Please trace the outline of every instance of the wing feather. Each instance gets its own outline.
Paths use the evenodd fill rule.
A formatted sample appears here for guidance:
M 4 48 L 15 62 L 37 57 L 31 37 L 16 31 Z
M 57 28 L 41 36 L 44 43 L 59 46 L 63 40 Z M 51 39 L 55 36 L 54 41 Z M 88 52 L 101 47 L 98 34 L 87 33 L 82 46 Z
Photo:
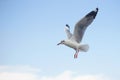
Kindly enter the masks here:
M 98 11 L 98 8 L 95 9 L 97 10 L 89 12 L 88 14 L 79 21 L 76 23 L 74 30 L 73 37 L 72 35 L 71 39 L 79 43 L 80 41 L 81 43 L 82 38 L 87 27 L 92 23 L 95 18 Z
M 65 31 L 67 35 L 67 37 L 69 40 L 72 36 L 72 33 L 70 31 L 70 26 L 67 24 L 66 23 Z

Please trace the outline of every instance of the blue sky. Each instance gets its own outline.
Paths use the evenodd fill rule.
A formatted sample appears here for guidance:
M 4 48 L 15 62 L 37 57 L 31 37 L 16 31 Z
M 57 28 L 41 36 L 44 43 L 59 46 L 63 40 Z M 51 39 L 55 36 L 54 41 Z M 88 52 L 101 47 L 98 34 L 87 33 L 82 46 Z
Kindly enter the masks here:
M 90 75 L 94 76 L 98 75 L 102 75 L 109 78 L 108 80 L 119 80 L 120 78 L 120 57 L 119 59 L 120 53 L 120 49 L 119 45 L 120 37 L 119 38 L 120 30 L 120 23 L 119 25 L 120 17 L 119 15 L 120 13 L 119 5 L 120 1 L 118 0 L 111 1 L 109 0 L 76 0 L 72 1 L 68 0 L 48 0 L 50 1 L 44 0 L 45 1 L 39 0 L 1 0 L 0 3 L 0 69 L 0 73 L 7 72 L 14 72 L 16 71 L 18 73 L 23 70 L 23 71 L 28 68 L 31 73 L 31 68 L 36 71 L 36 67 L 39 71 L 40 68 L 40 72 L 37 72 L 37 76 L 46 76 L 46 78 L 44 79 L 34 79 L 33 77 L 33 80 L 51 80 L 47 78 L 49 77 L 47 76 L 52 76 L 52 80 L 58 80 L 58 78 L 54 78 L 54 76 L 58 76 L 57 77 L 61 74 L 67 74 L 71 72 L 73 73 L 75 72 L 77 76 L 86 75 Z M 66 35 L 64 31 L 65 23 L 70 24 L 72 33 L 74 28 L 75 23 L 92 10 L 94 10 L 98 6 L 99 10 L 99 11 L 97 16 L 93 23 L 88 27 L 83 38 L 82 43 L 85 43 L 89 44 L 90 48 L 88 52 L 84 53 L 79 53 L 79 55 L 78 59 L 74 59 L 73 56 L 75 52 L 75 51 L 65 46 L 56 46 L 56 44 L 60 41 L 64 39 L 66 39 Z M 98 79 L 92 79 L 91 77 L 91 80 L 100 80 Z M 3 78 L 3 80 L 7 80 L 1 75 Z M 77 80 L 75 76 L 73 80 Z M 11 68 L 11 71 L 7 70 Z M 29 73 L 28 69 L 26 72 Z M 6 70 L 3 70 L 3 66 L 4 68 Z M 24 80 L 28 80 L 26 79 L 21 79 Z M 84 79 L 87 80 L 89 79 Z

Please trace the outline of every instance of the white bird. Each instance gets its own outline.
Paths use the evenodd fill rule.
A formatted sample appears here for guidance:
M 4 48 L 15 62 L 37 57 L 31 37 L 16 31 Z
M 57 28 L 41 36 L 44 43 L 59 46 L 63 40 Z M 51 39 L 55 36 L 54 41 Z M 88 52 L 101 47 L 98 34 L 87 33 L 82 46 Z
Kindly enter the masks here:
M 98 11 L 98 8 L 95 8 L 97 9 L 90 12 L 84 17 L 79 21 L 76 23 L 73 34 L 70 32 L 70 28 L 68 24 L 66 24 L 65 31 L 67 35 L 68 39 L 64 40 L 63 40 L 59 43 L 57 45 L 63 44 L 69 47 L 74 49 L 76 52 L 74 55 L 74 58 L 77 58 L 78 56 L 79 51 L 87 52 L 89 48 L 90 47 L 86 44 L 80 44 L 81 41 L 83 37 L 85 31 L 88 26 L 92 23 L 96 16 Z

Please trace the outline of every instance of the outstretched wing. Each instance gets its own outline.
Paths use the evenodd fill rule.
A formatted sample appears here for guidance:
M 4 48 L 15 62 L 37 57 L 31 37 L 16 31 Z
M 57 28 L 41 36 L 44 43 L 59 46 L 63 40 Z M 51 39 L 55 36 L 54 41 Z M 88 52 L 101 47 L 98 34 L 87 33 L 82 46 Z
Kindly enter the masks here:
M 96 8 L 96 10 L 90 12 L 84 17 L 79 21 L 76 23 L 74 30 L 73 37 L 72 35 L 71 39 L 79 43 L 80 41 L 81 43 L 82 38 L 87 27 L 92 23 L 96 16 L 98 11 L 98 8 Z
M 67 36 L 69 40 L 72 36 L 72 33 L 70 31 L 70 26 L 67 24 L 66 23 L 65 31 L 67 35 Z

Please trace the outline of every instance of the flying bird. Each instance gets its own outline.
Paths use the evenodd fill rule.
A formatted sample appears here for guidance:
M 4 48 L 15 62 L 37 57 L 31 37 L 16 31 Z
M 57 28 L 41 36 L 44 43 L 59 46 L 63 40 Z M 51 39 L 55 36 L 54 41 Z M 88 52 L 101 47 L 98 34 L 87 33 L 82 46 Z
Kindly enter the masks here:
M 96 16 L 98 12 L 98 8 L 96 8 L 96 9 L 90 12 L 81 19 L 81 20 L 76 23 L 73 34 L 70 32 L 70 26 L 67 24 L 66 23 L 65 31 L 67 35 L 67 39 L 65 40 L 63 40 L 59 43 L 57 45 L 63 44 L 69 47 L 74 49 L 76 51 L 74 55 L 74 58 L 77 58 L 78 57 L 78 53 L 81 51 L 82 52 L 87 52 L 89 48 L 88 44 L 80 44 L 81 41 L 85 32 L 86 28 L 92 23 Z

